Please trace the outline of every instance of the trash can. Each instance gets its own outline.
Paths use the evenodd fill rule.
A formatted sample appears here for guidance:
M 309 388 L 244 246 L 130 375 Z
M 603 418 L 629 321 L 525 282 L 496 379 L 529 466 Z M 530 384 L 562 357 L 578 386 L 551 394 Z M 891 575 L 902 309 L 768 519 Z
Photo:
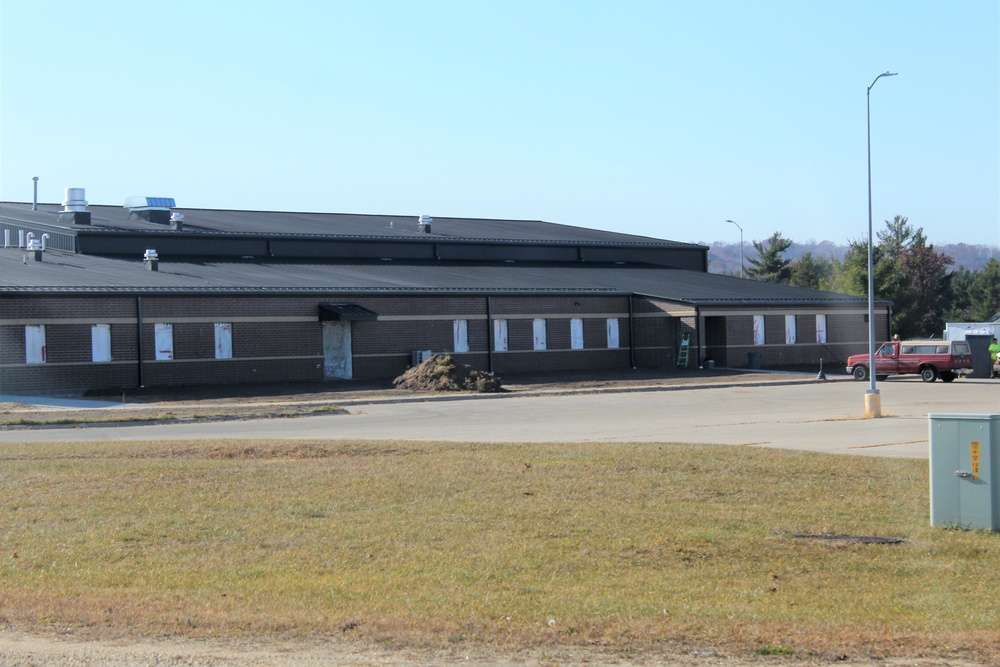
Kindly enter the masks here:
M 1000 414 L 929 414 L 930 503 L 930 521 L 932 526 L 949 526 L 970 529 L 1000 530 Z
M 761 369 L 761 353 L 751 352 L 748 355 L 748 369 Z

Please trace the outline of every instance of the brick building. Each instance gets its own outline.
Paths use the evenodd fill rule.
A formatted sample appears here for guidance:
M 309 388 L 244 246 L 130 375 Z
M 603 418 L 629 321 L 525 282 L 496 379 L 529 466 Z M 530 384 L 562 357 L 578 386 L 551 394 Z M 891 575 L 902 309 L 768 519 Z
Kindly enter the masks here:
M 131 197 L 123 207 L 87 205 L 82 190 L 70 189 L 63 204 L 0 203 L 0 393 L 78 393 L 88 390 L 191 384 L 392 378 L 428 352 L 449 352 L 473 366 L 503 374 L 694 366 L 709 358 L 718 366 L 833 364 L 867 345 L 867 299 L 707 273 L 707 247 L 543 222 L 395 216 L 178 209 L 170 198 Z M 879 301 L 875 330 L 885 336 L 889 303 Z

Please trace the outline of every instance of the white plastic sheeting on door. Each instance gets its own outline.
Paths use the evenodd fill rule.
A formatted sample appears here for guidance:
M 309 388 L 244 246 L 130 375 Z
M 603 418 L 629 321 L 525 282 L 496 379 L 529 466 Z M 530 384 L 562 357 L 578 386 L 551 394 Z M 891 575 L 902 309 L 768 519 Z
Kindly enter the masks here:
M 453 348 L 455 353 L 463 353 L 469 351 L 468 334 L 468 324 L 467 320 L 453 320 Z
M 172 324 L 168 323 L 154 323 L 155 360 L 172 360 L 174 357 Z
M 111 333 L 109 324 L 94 324 L 91 329 L 92 341 L 92 362 L 108 362 L 112 360 L 111 355 Z
M 494 336 L 494 351 L 508 351 L 508 325 L 507 320 L 493 320 Z
M 618 318 L 607 318 L 607 347 L 610 349 L 616 349 L 620 347 L 619 332 L 619 323 Z
M 232 359 L 232 327 L 231 323 L 215 323 L 214 327 L 215 331 L 215 359 Z
M 818 314 L 815 316 L 816 322 L 816 343 L 824 344 L 827 342 L 826 331 L 826 314 Z
M 572 318 L 570 322 L 571 336 L 571 349 L 584 349 L 583 319 L 578 318 Z
M 546 350 L 546 319 L 533 319 L 533 350 Z
M 25 342 L 26 364 L 42 364 L 46 362 L 45 325 L 25 325 Z
M 351 321 L 323 321 L 324 374 L 324 379 L 353 379 L 352 356 Z
M 753 337 L 755 345 L 765 345 L 765 319 L 763 315 L 753 315 Z
M 786 344 L 795 344 L 797 336 L 796 325 L 796 315 L 785 315 L 785 334 Z

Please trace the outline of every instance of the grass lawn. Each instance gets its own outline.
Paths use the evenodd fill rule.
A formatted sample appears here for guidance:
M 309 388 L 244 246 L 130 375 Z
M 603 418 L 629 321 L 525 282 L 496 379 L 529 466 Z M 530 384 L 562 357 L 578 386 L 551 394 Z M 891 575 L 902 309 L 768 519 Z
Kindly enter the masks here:
M 430 443 L 196 441 L 0 445 L 0 618 L 22 629 L 65 628 L 100 635 L 271 636 L 350 636 L 398 645 L 445 646 L 470 642 L 512 647 L 597 644 L 627 651 L 692 650 L 708 646 L 726 652 L 764 655 L 939 656 L 1000 660 L 1000 534 L 929 527 L 928 462 L 735 447 L 644 443 L 473 445 Z M 894 543 L 853 540 L 846 536 L 903 538 Z

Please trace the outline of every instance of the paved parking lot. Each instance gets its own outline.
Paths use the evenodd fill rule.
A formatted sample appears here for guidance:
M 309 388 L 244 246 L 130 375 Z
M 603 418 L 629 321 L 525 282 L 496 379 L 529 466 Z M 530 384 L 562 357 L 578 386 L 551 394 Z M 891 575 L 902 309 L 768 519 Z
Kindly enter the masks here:
M 1000 381 L 964 379 L 949 383 L 923 383 L 916 379 L 895 379 L 879 384 L 884 417 L 877 419 L 862 419 L 867 384 L 843 379 L 823 382 L 808 378 L 796 382 L 663 388 L 595 393 L 463 396 L 423 401 L 357 402 L 347 404 L 350 414 L 285 419 L 134 426 L 0 431 L 0 441 L 101 440 L 218 438 L 315 439 L 405 439 L 423 441 L 516 442 L 594 442 L 663 441 L 777 447 L 846 454 L 927 458 L 928 413 L 1000 414 Z

